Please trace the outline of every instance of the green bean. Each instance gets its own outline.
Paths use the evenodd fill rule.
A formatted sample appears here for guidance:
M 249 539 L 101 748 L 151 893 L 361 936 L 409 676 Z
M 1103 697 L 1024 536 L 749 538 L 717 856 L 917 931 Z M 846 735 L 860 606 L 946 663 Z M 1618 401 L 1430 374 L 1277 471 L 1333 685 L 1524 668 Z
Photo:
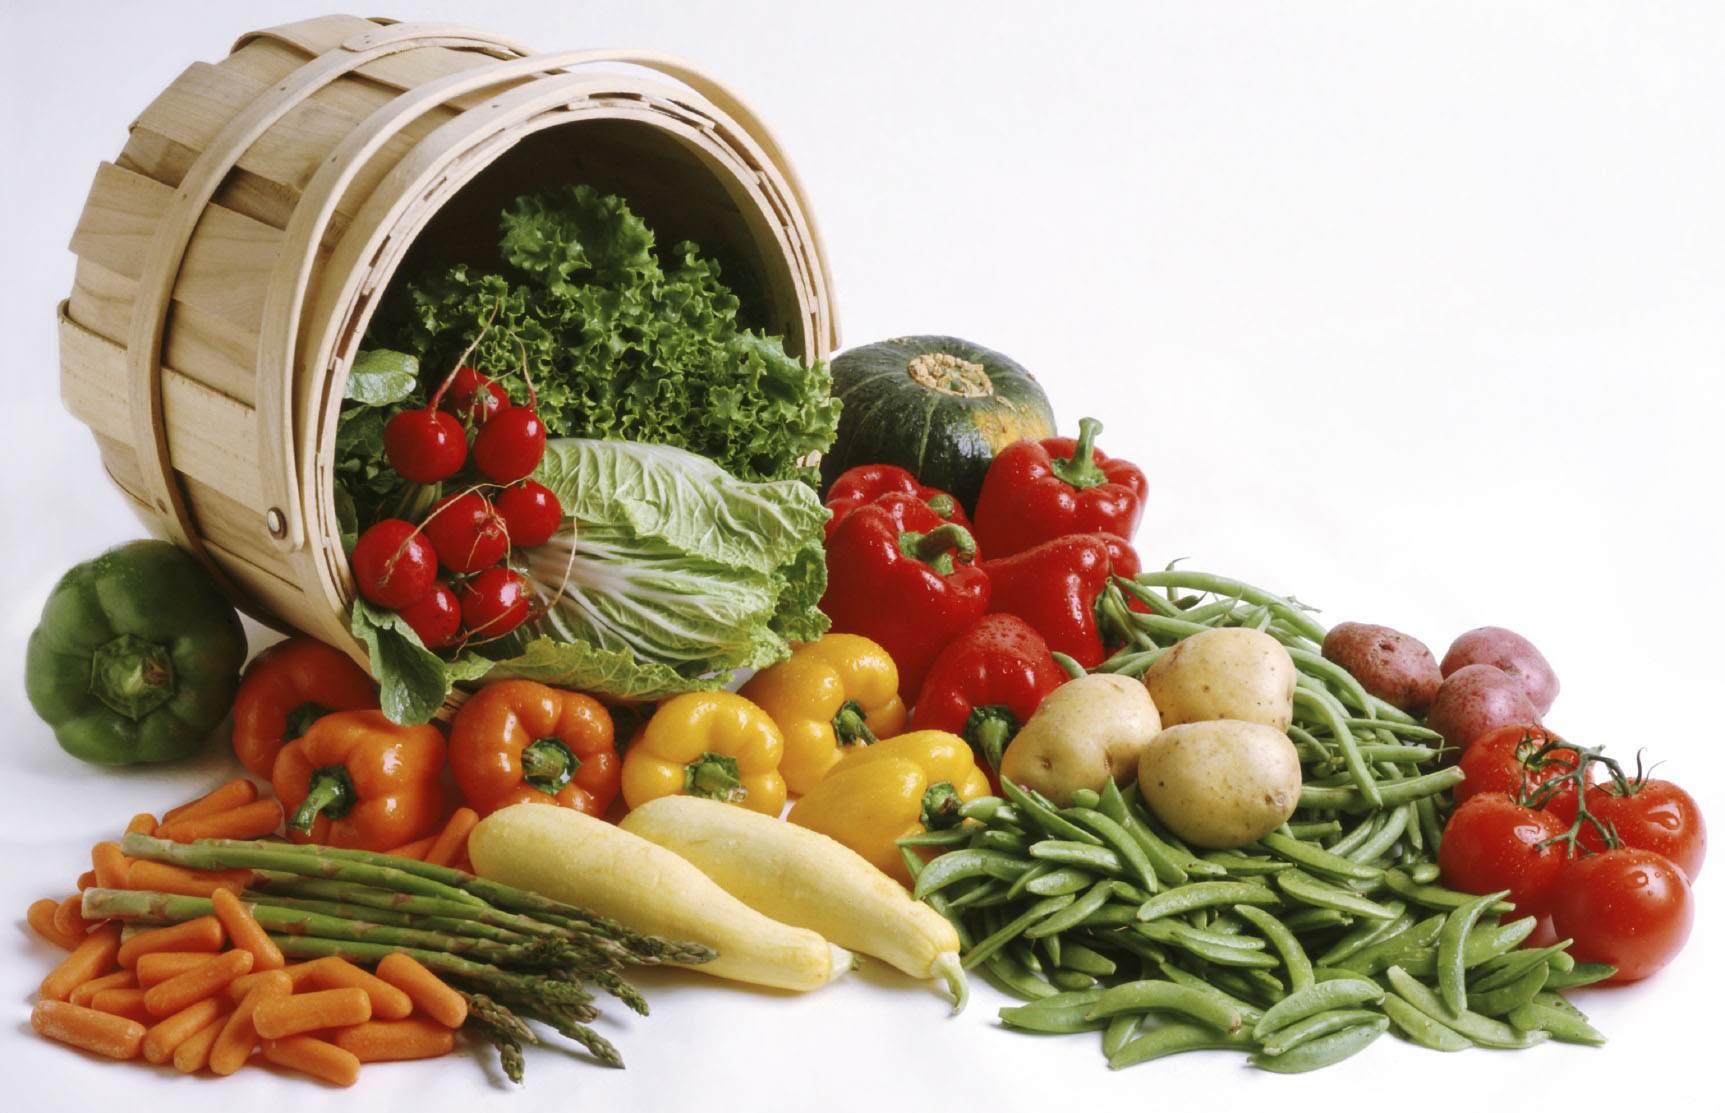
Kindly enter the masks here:
M 1525 970 L 1519 978 L 1489 990 L 1468 992 L 1464 1008 L 1487 1016 L 1504 1017 L 1523 1005 L 1532 1003 L 1535 997 L 1544 986 L 1549 973 L 1549 966 L 1542 962 Z
M 1404 804 L 1384 814 L 1385 822 L 1366 840 L 1350 850 L 1347 857 L 1359 863 L 1369 863 L 1387 853 L 1404 835 L 1415 814 L 1412 804 Z
M 1358 792 L 1372 809 L 1381 809 L 1384 805 L 1379 787 L 1359 750 L 1357 737 L 1345 725 L 1346 711 L 1334 697 L 1304 675 L 1297 679 L 1293 698 L 1295 707 L 1313 714 L 1320 723 L 1329 729 L 1340 751 L 1342 761 Z
M 1139 979 L 1106 989 L 1088 1013 L 1091 1019 L 1106 1018 L 1124 1013 L 1176 1012 L 1225 1033 L 1239 1032 L 1244 1022 L 1241 1013 L 1225 998 L 1214 992 L 1160 979 Z
M 1266 1011 L 1251 1030 L 1254 1038 L 1261 1041 L 1286 1025 L 1321 1012 L 1380 1002 L 1385 996 L 1384 988 L 1368 978 L 1354 977 L 1317 982 L 1289 994 Z
M 1606 1037 L 1583 1018 L 1566 1011 L 1535 1002 L 1529 1002 L 1514 1009 L 1508 1015 L 1509 1022 L 1514 1028 L 1530 1033 L 1542 1030 L 1558 1041 L 1598 1046 L 1607 1042 Z
M 1207 1025 L 1181 1022 L 1160 1025 L 1132 1039 L 1107 1059 L 1110 1069 L 1117 1069 L 1187 1051 L 1213 1049 L 1243 1049 L 1251 1045 L 1239 1036 L 1230 1036 Z
M 1510 1025 L 1464 1009 L 1457 1013 L 1451 1012 L 1436 993 L 1417 981 L 1399 966 L 1392 966 L 1385 972 L 1392 989 L 1407 1002 L 1432 1019 L 1456 1030 L 1480 1046 L 1505 1049 L 1519 1049 L 1531 1046 L 1549 1037 L 1545 1030 L 1521 1031 Z
M 1314 983 L 1312 963 L 1295 935 L 1276 917 L 1252 904 L 1239 904 L 1234 907 L 1234 912 L 1244 918 L 1258 930 L 1282 959 L 1282 963 L 1288 974 L 1290 983 L 1297 992 Z
M 1098 845 L 1048 837 L 1032 845 L 1029 852 L 1033 857 L 1067 865 L 1073 865 L 1103 873 L 1126 875 L 1128 871 L 1120 856 L 1110 849 Z
M 1031 867 L 1031 863 L 1003 852 L 977 848 L 965 848 L 946 852 L 936 857 L 924 867 L 916 881 L 913 896 L 920 899 L 928 893 L 941 889 L 957 881 L 986 876 L 1010 882 Z
M 1142 843 L 1121 824 L 1098 809 L 1074 806 L 1064 810 L 1062 814 L 1084 829 L 1090 830 L 1103 840 L 1103 845 L 1113 850 L 1122 857 L 1132 874 L 1147 891 L 1155 892 L 1159 886 L 1159 879 Z
M 1464 943 L 1468 934 L 1488 906 L 1508 894 L 1506 890 L 1477 897 L 1451 911 L 1447 917 L 1437 939 L 1438 985 L 1441 999 L 1452 1013 L 1461 1013 L 1467 1006 Z
M 1367 1008 L 1339 1008 L 1312 1015 L 1283 1027 L 1272 1034 L 1272 1038 L 1263 1042 L 1261 1054 L 1272 1056 L 1279 1055 L 1314 1039 L 1358 1024 L 1375 1022 L 1383 1015 Z
M 1394 920 L 1397 914 L 1391 907 L 1375 902 L 1343 888 L 1323 882 L 1297 868 L 1275 874 L 1276 886 L 1287 895 L 1298 902 L 1319 907 L 1331 908 L 1354 915 L 1375 919 Z
M 1299 1073 L 1332 1065 L 1356 1054 L 1376 1040 L 1388 1028 L 1388 1017 L 1376 1016 L 1369 1021 L 1348 1026 L 1311 1040 L 1279 1055 L 1259 1053 L 1249 1057 L 1247 1062 L 1256 1067 L 1278 1073 Z
M 1210 881 L 1192 883 L 1153 895 L 1138 908 L 1136 915 L 1141 922 L 1168 916 L 1184 914 L 1197 909 L 1239 904 L 1281 904 L 1280 900 L 1272 890 L 1257 883 L 1241 881 Z
M 1013 805 L 1031 822 L 1056 839 L 1081 842 L 1099 846 L 1103 843 L 1100 837 L 1074 824 L 1060 815 L 1052 805 L 1031 790 L 1015 784 L 1009 779 L 1003 779 L 1002 786 Z
M 1413 1042 L 1429 1049 L 1448 1052 L 1465 1050 L 1474 1046 L 1473 1041 L 1454 1029 L 1432 1018 L 1399 996 L 1387 995 L 1380 1006 L 1399 1030 Z
M 1104 880 L 1096 883 L 1070 903 L 1024 931 L 1026 938 L 1035 939 L 1053 935 L 1075 926 L 1100 909 L 1112 896 L 1112 889 L 1108 881 Z
M 1377 785 L 1380 802 L 1375 804 L 1355 787 L 1303 785 L 1301 790 L 1299 804 L 1301 808 L 1325 811 L 1359 812 L 1396 805 L 1436 794 L 1452 788 L 1466 776 L 1458 767 L 1450 766 L 1427 774 Z
M 1081 892 L 1098 881 L 1096 872 L 1074 866 L 1059 866 L 1034 878 L 1025 887 L 1025 891 L 1038 896 L 1047 896 Z
M 1076 898 L 1068 894 L 1044 898 L 1036 902 L 1018 916 L 976 943 L 960 962 L 962 966 L 969 968 L 981 962 L 1010 941 L 1018 937 L 1029 927 L 1071 903 Z
M 1436 741 L 1442 738 L 1441 733 L 1411 718 L 1403 719 L 1388 719 L 1380 717 L 1367 718 L 1348 718 L 1345 723 L 1352 729 L 1364 731 L 1373 730 L 1399 736 Z M 1406 750 L 1419 752 L 1410 752 L 1405 759 L 1417 763 L 1431 760 L 1437 756 L 1438 748 L 1420 745 L 1405 745 Z
M 1371 944 L 1403 930 L 1412 924 L 1412 917 L 1406 913 L 1404 904 L 1398 901 L 1388 901 L 1383 905 L 1397 914 L 1390 920 L 1366 919 L 1358 923 L 1349 931 L 1330 946 L 1317 960 L 1321 964 L 1326 965 L 1338 963 Z
M 1324 627 L 1309 616 L 1307 608 L 1291 599 L 1283 597 L 1234 579 L 1212 574 L 1171 569 L 1141 572 L 1132 582 L 1139 588 L 1160 587 L 1205 592 L 1227 598 L 1234 598 L 1256 605 L 1272 608 L 1299 631 L 1300 636 L 1321 645 L 1326 633 Z
M 1383 871 L 1278 832 L 1273 832 L 1258 839 L 1259 845 L 1277 856 L 1315 872 L 1350 880 L 1372 881 L 1381 878 Z
M 1437 885 L 1416 883 L 1409 876 L 1398 869 L 1389 869 L 1384 872 L 1385 883 L 1391 891 L 1409 901 L 1426 907 L 1448 910 L 1456 908 L 1474 899 L 1474 894 L 1464 893 Z M 1500 914 L 1513 911 L 1513 905 L 1505 901 L 1498 901 L 1488 906 L 1486 910 Z
M 1061 991 L 1026 1004 L 1003 1007 L 997 1012 L 1000 1020 L 1015 1028 L 1047 1034 L 1058 1034 L 1092 1030 L 1102 1027 L 1102 1023 L 1088 1017 L 1088 1013 L 1102 993 L 1100 989 L 1091 988 L 1072 991 Z

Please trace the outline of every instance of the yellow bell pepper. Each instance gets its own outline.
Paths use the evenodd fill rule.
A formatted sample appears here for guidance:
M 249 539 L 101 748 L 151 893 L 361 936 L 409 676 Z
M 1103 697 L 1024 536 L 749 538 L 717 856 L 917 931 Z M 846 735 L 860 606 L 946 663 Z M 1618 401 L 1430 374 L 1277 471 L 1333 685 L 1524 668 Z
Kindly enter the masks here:
M 847 846 L 907 887 L 912 880 L 895 840 L 959 822 L 958 808 L 965 802 L 990 794 L 990 785 L 984 772 L 976 765 L 971 747 L 959 736 L 946 731 L 923 730 L 901 734 L 867 746 L 851 748 L 810 792 L 791 807 L 787 820 L 816 830 Z
M 622 763 L 621 790 L 626 803 L 631 809 L 651 799 L 674 794 L 686 794 L 724 801 L 777 817 L 782 811 L 788 794 L 779 767 L 785 745 L 778 726 L 765 711 L 735 692 L 686 692 L 662 702 L 627 747 Z
M 780 766 L 790 792 L 801 795 L 813 789 L 848 749 L 896 734 L 904 729 L 907 713 L 898 691 L 898 671 L 889 654 L 877 643 L 860 635 L 830 632 L 814 642 L 797 646 L 789 657 L 756 673 L 739 692 L 766 711 L 778 725 L 784 738 L 784 756 Z

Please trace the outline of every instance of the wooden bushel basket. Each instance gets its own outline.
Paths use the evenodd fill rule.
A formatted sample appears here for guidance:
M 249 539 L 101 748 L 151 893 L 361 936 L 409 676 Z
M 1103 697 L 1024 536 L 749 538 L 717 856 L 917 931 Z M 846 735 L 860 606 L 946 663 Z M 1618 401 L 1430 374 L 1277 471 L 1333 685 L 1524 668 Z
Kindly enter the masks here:
M 220 64 L 193 64 L 139 116 L 119 157 L 99 168 L 70 246 L 78 257 L 74 290 L 60 308 L 62 394 L 67 408 L 94 431 L 108 475 L 130 496 L 149 529 L 202 557 L 245 611 L 275 628 L 300 630 L 364 659 L 346 624 L 353 589 L 334 514 L 332 463 L 336 426 L 348 373 L 378 298 L 401 264 L 484 259 L 494 254 L 498 214 L 516 196 L 550 184 L 583 183 L 623 196 L 665 244 L 689 238 L 750 268 L 772 319 L 747 323 L 784 337 L 787 351 L 808 361 L 828 358 L 838 339 L 818 233 L 793 173 L 758 120 L 717 82 L 683 61 L 654 53 L 605 51 L 536 54 L 515 42 L 470 28 L 331 16 L 247 34 Z

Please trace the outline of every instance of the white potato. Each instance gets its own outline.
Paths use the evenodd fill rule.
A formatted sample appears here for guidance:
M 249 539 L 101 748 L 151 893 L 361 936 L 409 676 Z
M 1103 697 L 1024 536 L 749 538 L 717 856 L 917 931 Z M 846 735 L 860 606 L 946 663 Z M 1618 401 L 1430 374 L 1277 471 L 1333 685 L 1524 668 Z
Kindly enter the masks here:
M 1161 731 L 1142 754 L 1137 772 L 1140 794 L 1154 815 L 1182 840 L 1207 849 L 1232 849 L 1273 832 L 1287 820 L 1298 805 L 1302 776 L 1296 747 L 1283 731 L 1265 724 L 1233 720 L 1213 720 L 1174 725 Z
M 1035 790 L 1064 806 L 1076 789 L 1100 790 L 1107 778 L 1125 785 L 1136 773 L 1139 755 L 1161 728 L 1159 712 L 1143 685 L 1117 674 L 1095 673 L 1068 680 L 1048 694 L 1008 746 L 1001 763 L 1000 777 Z
M 1296 668 L 1286 648 L 1271 635 L 1247 628 L 1227 627 L 1202 631 L 1184 638 L 1157 657 L 1142 679 L 1166 726 L 1223 719 L 1260 723 L 1284 732 L 1292 722 Z

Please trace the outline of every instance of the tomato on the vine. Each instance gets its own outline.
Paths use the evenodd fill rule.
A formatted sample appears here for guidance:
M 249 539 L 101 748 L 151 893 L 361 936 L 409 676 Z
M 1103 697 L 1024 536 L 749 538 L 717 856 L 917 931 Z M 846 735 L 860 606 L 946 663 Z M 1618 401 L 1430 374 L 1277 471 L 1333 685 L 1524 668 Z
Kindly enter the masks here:
M 1508 890 L 1508 899 L 1524 914 L 1542 914 L 1566 864 L 1561 846 L 1541 845 L 1562 834 L 1565 829 L 1551 813 L 1524 807 L 1502 793 L 1484 793 L 1470 798 L 1456 809 L 1445 827 L 1439 847 L 1439 864 L 1445 882 L 1454 889 L 1479 895 Z
M 1605 963 L 1617 968 L 1608 985 L 1639 981 L 1664 967 L 1683 947 L 1692 927 L 1694 912 L 1691 887 L 1682 870 L 1662 855 L 1646 850 L 1619 848 L 1577 859 L 1568 865 L 1551 897 L 1552 926 L 1559 937 L 1571 939 L 1570 953 L 1579 961 Z
M 1458 765 L 1466 778 L 1453 789 L 1458 804 L 1481 792 L 1504 793 L 1514 796 L 1520 791 L 1530 794 L 1553 779 L 1575 771 L 1580 757 L 1575 750 L 1562 745 L 1563 739 L 1541 726 L 1508 725 L 1491 730 L 1473 742 L 1461 756 Z M 1541 748 L 1550 742 L 1560 746 L 1540 755 Z
M 414 524 L 399 518 L 383 519 L 365 530 L 358 539 L 349 560 L 357 590 L 367 600 L 379 606 L 396 610 L 418 601 L 431 592 L 436 579 L 437 557 L 430 543 Z
M 497 564 L 504 559 L 510 549 L 510 537 L 504 520 L 485 497 L 471 490 L 445 496 L 434 504 L 421 527 L 444 567 L 457 575 L 466 575 Z
M 1706 827 L 1698 804 L 1688 792 L 1668 780 L 1636 779 L 1622 784 L 1610 780 L 1588 787 L 1584 800 L 1589 813 L 1612 828 L 1623 846 L 1660 853 L 1683 871 L 1691 884 L 1697 879 L 1707 851 Z M 1591 850 L 1604 851 L 1606 842 L 1599 830 L 1590 824 L 1584 824 L 1580 833 L 1581 844 Z

